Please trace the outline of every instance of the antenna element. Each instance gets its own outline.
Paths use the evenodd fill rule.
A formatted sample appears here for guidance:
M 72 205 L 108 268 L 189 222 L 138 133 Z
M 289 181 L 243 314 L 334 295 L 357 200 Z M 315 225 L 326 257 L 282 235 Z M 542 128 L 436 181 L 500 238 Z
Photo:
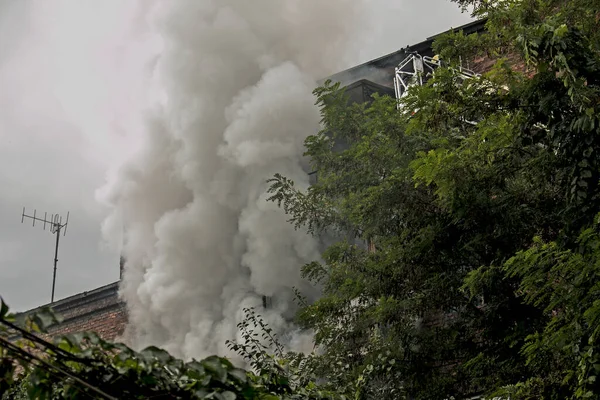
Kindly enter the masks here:
M 62 223 L 62 217 L 58 214 L 52 214 L 51 218 L 47 220 L 47 212 L 44 213 L 44 219 L 40 218 L 36 216 L 37 211 L 34 209 L 33 215 L 29 215 L 25 214 L 25 207 L 23 207 L 22 218 L 22 224 L 25 218 L 28 218 L 32 220 L 32 226 L 35 227 L 36 221 L 43 222 L 43 229 L 46 230 L 46 224 L 48 224 L 50 232 L 56 236 L 53 276 L 51 298 L 51 303 L 54 303 L 55 289 L 56 277 L 58 258 L 59 239 L 61 232 L 66 236 L 68 222 L 69 220 L 69 211 L 67 214 L 65 224 Z

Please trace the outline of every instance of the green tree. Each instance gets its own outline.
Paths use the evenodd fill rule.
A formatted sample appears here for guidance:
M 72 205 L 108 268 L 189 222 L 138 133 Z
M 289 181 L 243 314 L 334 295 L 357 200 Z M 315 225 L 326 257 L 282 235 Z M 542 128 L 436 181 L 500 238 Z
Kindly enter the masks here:
M 323 287 L 323 298 L 302 309 L 298 320 L 314 330 L 323 354 L 314 356 L 314 370 L 335 387 L 362 398 L 437 398 L 466 396 L 479 392 L 512 392 L 512 398 L 580 398 L 600 395 L 595 383 L 597 327 L 595 296 L 598 279 L 592 224 L 600 208 L 599 67 L 599 1 L 580 0 L 566 1 L 541 0 L 457 1 L 475 8 L 475 15 L 487 18 L 486 33 L 466 36 L 459 32 L 445 35 L 434 46 L 451 68 L 452 61 L 481 54 L 498 60 L 493 68 L 482 76 L 464 81 L 450 68 L 439 69 L 425 86 L 412 88 L 398 112 L 394 99 L 376 97 L 369 105 L 349 105 L 340 86 L 329 83 L 315 91 L 322 114 L 323 131 L 306 139 L 306 151 L 318 173 L 318 182 L 305 192 L 298 191 L 290 180 L 277 174 L 271 182 L 271 200 L 278 202 L 290 216 L 291 222 L 314 234 L 333 233 L 344 239 L 327 248 L 322 262 L 304 266 L 303 274 Z M 345 151 L 334 151 L 335 142 L 349 143 Z M 557 274 L 557 283 L 544 281 Z

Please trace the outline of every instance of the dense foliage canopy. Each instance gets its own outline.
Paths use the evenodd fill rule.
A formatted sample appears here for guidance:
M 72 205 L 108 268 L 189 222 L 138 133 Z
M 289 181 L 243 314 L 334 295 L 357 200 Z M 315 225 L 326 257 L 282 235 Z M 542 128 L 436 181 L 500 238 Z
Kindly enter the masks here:
M 271 182 L 272 200 L 281 204 L 297 227 L 305 226 L 312 234 L 336 234 L 344 238 L 328 248 L 321 261 L 303 267 L 305 276 L 323 286 L 323 298 L 303 308 L 299 318 L 306 328 L 314 329 L 323 353 L 314 357 L 314 367 L 332 386 L 364 398 L 463 398 L 480 392 L 529 399 L 600 398 L 598 341 L 600 310 L 600 239 L 598 235 L 600 203 L 600 66 L 599 1 L 532 0 L 457 1 L 464 6 L 475 6 L 476 14 L 487 18 L 485 33 L 467 36 L 459 32 L 448 33 L 435 42 L 435 49 L 450 66 L 460 59 L 483 57 L 498 60 L 487 74 L 463 82 L 451 68 L 438 69 L 425 86 L 411 88 L 398 113 L 394 99 L 377 97 L 368 105 L 350 105 L 339 87 L 330 83 L 316 91 L 323 118 L 323 131 L 306 139 L 307 154 L 318 172 L 318 183 L 305 192 L 297 191 L 292 182 L 278 174 Z M 334 151 L 334 143 L 347 143 L 345 151 Z

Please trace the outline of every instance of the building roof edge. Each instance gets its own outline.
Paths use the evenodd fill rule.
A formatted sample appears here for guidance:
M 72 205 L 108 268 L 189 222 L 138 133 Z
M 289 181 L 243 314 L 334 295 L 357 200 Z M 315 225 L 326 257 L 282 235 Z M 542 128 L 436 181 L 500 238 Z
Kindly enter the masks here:
M 449 32 L 462 30 L 467 32 L 468 34 L 483 31 L 487 19 L 483 18 L 458 27 L 450 29 L 435 35 L 429 37 L 424 41 L 411 45 L 409 45 L 396 51 L 352 67 L 338 72 L 318 81 L 321 83 L 327 80 L 331 80 L 336 81 L 335 77 L 351 74 L 356 71 L 366 67 L 384 67 L 386 62 L 400 55 L 430 47 L 433 41 L 440 36 Z
M 42 305 L 37 307 L 17 314 L 18 315 L 33 313 L 43 308 L 49 307 L 56 311 L 65 310 L 77 305 L 83 300 L 91 301 L 106 297 L 107 294 L 118 292 L 120 282 L 117 281 L 89 291 L 85 291 L 48 304 Z

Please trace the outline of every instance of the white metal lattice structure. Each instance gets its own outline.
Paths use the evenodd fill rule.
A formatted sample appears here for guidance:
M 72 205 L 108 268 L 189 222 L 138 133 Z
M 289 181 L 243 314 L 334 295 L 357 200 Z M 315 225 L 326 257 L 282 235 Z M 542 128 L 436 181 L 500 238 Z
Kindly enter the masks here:
M 409 88 L 413 86 L 421 86 L 430 78 L 438 67 L 442 66 L 442 62 L 438 56 L 431 57 L 427 56 L 422 56 L 415 52 L 407 55 L 399 65 L 395 69 L 394 85 L 396 98 L 399 100 L 406 95 Z M 476 73 L 461 66 L 456 71 L 463 80 L 478 76 Z

